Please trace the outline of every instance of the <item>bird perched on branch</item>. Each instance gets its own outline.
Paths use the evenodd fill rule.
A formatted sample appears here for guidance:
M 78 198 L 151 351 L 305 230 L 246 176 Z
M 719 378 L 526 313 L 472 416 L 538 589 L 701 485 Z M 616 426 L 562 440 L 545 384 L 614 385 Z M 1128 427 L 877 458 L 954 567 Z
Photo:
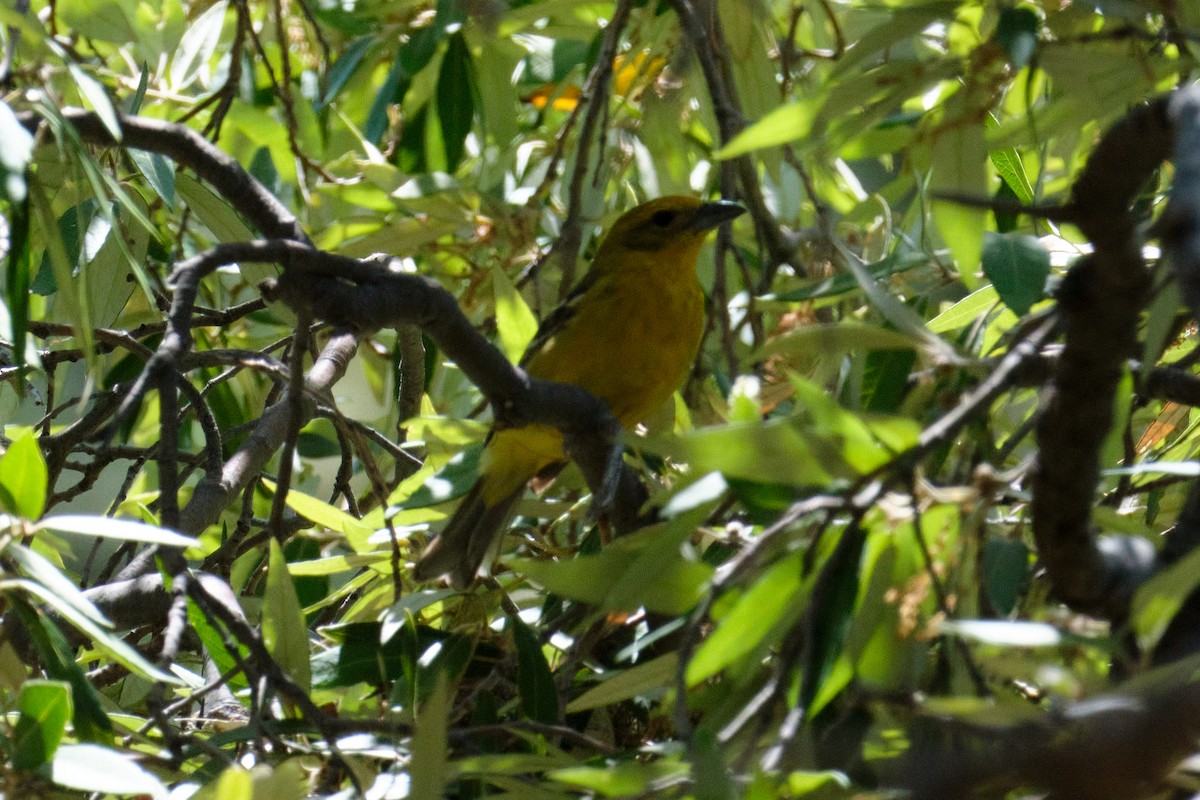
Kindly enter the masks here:
M 698 349 L 704 327 L 704 298 L 695 272 L 699 251 L 709 231 L 745 212 L 741 206 L 730 202 L 705 202 L 686 196 L 667 196 L 641 204 L 619 218 L 598 247 L 590 269 L 561 306 L 547 316 L 520 362 L 530 377 L 577 384 L 605 402 L 621 425 L 629 429 L 655 411 L 681 386 Z M 413 573 L 419 581 L 447 575 L 456 586 L 471 582 L 494 547 L 528 481 L 550 465 L 566 460 L 561 431 L 545 425 L 493 429 L 483 452 L 480 477 L 444 529 L 425 551 Z

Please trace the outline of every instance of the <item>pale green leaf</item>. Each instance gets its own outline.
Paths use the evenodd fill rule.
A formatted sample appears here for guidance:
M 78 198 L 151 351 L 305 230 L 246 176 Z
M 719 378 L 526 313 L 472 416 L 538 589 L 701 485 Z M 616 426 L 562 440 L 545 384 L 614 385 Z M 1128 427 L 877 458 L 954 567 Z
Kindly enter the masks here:
M 450 688 L 445 671 L 439 671 L 433 692 L 425 701 L 416 716 L 415 729 L 412 739 L 412 753 L 409 769 L 412 791 L 409 796 L 410 800 L 441 800 L 447 772 L 448 728 L 450 708 Z
M 13 514 L 35 521 L 43 512 L 48 489 L 48 470 L 33 430 L 27 429 L 15 437 L 5 453 L 0 456 L 0 501 Z
M 673 686 L 678 663 L 678 654 L 670 652 L 626 670 L 618 672 L 582 694 L 567 705 L 566 713 L 574 713 L 617 703 Z
M 136 763 L 128 754 L 95 744 L 64 744 L 58 748 L 51 764 L 51 780 L 57 785 L 84 791 L 125 795 L 143 795 L 157 800 L 168 796 L 168 791 L 159 779 Z
M 127 541 L 186 548 L 199 545 L 196 539 L 159 527 L 136 521 L 99 516 L 81 515 L 57 515 L 41 521 L 35 528 L 54 530 L 88 536 L 118 539 Z
M 510 279 L 498 266 L 493 271 L 493 285 L 495 298 L 496 324 L 502 350 L 513 363 L 519 361 L 529 343 L 533 339 L 538 327 L 537 319 Z
M 262 624 L 263 640 L 269 652 L 293 681 L 307 692 L 311 687 L 311 659 L 306 622 L 282 548 L 277 540 L 272 538 L 270 542 L 269 563 L 262 612 Z

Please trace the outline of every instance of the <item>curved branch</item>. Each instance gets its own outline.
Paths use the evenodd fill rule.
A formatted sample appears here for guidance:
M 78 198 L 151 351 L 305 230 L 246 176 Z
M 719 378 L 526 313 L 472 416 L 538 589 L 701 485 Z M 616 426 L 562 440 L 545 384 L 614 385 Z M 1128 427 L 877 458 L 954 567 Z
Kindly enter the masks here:
M 115 140 L 96 114 L 80 110 L 63 110 L 63 118 L 74 126 L 83 140 L 99 145 L 127 147 L 161 154 L 169 157 L 178 164 L 192 170 L 253 224 L 263 236 L 311 242 L 294 215 L 260 183 L 242 169 L 240 164 L 198 133 L 185 125 L 142 117 L 118 115 L 122 136 L 120 141 Z M 29 112 L 18 114 L 21 124 L 33 133 L 44 124 L 44 120 Z
M 1044 394 L 1037 424 L 1038 454 L 1032 482 L 1031 524 L 1040 556 L 1058 596 L 1073 608 L 1120 623 L 1126 616 L 1132 592 L 1145 573 L 1141 566 L 1132 570 L 1127 560 L 1110 557 L 1090 528 L 1091 512 L 1100 476 L 1100 448 L 1113 421 L 1115 392 L 1127 359 L 1135 356 L 1138 319 L 1149 290 L 1149 276 L 1141 255 L 1141 241 L 1130 206 L 1157 166 L 1170 154 L 1172 131 L 1165 113 L 1165 98 L 1135 109 L 1103 135 L 1072 191 L 1075 222 L 1093 242 L 1096 250 L 1073 267 L 1059 290 L 1059 307 L 1064 321 L 1065 341 L 1050 386 Z

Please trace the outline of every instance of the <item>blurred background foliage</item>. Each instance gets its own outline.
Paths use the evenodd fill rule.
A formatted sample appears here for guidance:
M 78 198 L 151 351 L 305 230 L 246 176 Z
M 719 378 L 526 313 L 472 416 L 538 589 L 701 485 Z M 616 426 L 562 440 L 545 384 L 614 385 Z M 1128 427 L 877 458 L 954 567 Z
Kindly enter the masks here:
M 157 522 L 158 403 L 153 393 L 106 450 L 68 434 L 135 378 L 161 334 L 171 264 L 214 245 L 259 235 L 217 192 L 159 152 L 82 144 L 61 109 L 90 108 L 119 139 L 118 112 L 184 123 L 211 140 L 281 200 L 321 249 L 358 258 L 383 251 L 455 293 L 464 312 L 514 358 L 584 267 L 601 231 L 631 205 L 662 194 L 727 195 L 750 207 L 700 258 L 711 324 L 683 392 L 628 445 L 666 521 L 601 548 L 578 470 L 526 498 L 490 581 L 464 593 L 411 585 L 406 567 L 470 483 L 489 416 L 473 386 L 427 342 L 402 329 L 371 335 L 325 409 L 301 433 L 288 506 L 306 520 L 283 547 L 224 548 L 243 519 L 254 534 L 270 509 L 274 484 L 262 480 L 187 552 L 229 581 L 278 662 L 342 726 L 341 761 L 307 729 L 263 726 L 291 714 L 258 696 L 195 608 L 189 618 L 251 717 L 222 725 L 187 720 L 188 747 L 165 753 L 150 701 L 165 668 L 174 700 L 203 685 L 198 654 L 155 666 L 156 632 L 91 630 L 84 590 L 111 578 L 110 556 L 129 528 L 12 528 L 3 538 L 5 606 L 44 632 L 36 665 L 3 648 L 6 785 L 150 794 L 192 784 L 206 797 L 295 797 L 349 792 L 352 778 L 376 796 L 866 796 L 895 779 L 904 753 L 945 743 L 929 720 L 949 717 L 1005 727 L 1104 689 L 1122 637 L 1054 603 L 1037 572 L 1026 516 L 1036 388 L 1012 388 L 914 465 L 897 458 L 993 367 L 1024 323 L 1050 307 L 1056 282 L 1087 245 L 1077 230 L 1022 213 L 1020 207 L 1062 201 L 1104 128 L 1139 102 L 1184 83 L 1194 69 L 1200 10 L 1191 3 L 779 0 L 595 2 L 591 0 L 36 1 L 0 7 L 5 55 L 0 113 L 5 275 L 0 376 L 0 497 L 12 521 L 73 513 Z M 274 267 L 224 268 L 201 285 L 191 378 L 232 455 L 281 386 L 294 316 L 258 300 L 257 285 Z M 1104 453 L 1105 478 L 1094 513 L 1101 527 L 1154 540 L 1178 515 L 1198 440 L 1192 408 L 1137 396 L 1128 371 Z M 1179 295 L 1164 288 L 1146 319 L 1142 363 L 1190 363 L 1195 338 L 1175 321 Z M 1196 580 L 1155 584 L 1132 624 L 1140 644 L 1152 644 Z M 184 502 L 205 468 L 201 419 L 183 415 L 180 442 Z M 88 783 L 100 750 L 121 750 L 118 784 Z M 1160 206 L 1170 169 L 1139 200 L 1147 222 Z M 49 124 L 32 140 L 14 114 L 30 110 Z M 55 626 L 89 634 L 98 646 L 75 651 Z M 945 200 L 945 194 L 996 201 L 992 211 Z M 873 484 L 885 487 L 867 508 L 851 500 Z M 680 12 L 703 21 L 710 52 Z

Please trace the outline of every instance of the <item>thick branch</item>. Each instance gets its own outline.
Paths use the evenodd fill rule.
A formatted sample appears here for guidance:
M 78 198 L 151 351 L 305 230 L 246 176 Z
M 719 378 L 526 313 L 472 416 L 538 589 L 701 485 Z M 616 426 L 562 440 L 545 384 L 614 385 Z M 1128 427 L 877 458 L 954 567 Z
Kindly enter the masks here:
M 1033 482 L 1032 525 L 1040 556 L 1058 596 L 1076 609 L 1119 622 L 1125 618 L 1130 596 L 1142 571 L 1128 572 L 1124 560 L 1107 558 L 1089 525 L 1099 476 L 1099 452 L 1106 432 L 1113 424 L 1115 391 L 1126 360 L 1135 354 L 1136 328 L 1150 282 L 1130 205 L 1157 165 L 1169 155 L 1171 132 L 1164 113 L 1166 102 L 1162 100 L 1136 109 L 1103 136 L 1072 192 L 1077 224 L 1095 243 L 1095 253 L 1079 262 L 1070 272 L 1060 291 L 1059 306 L 1064 320 L 1065 342 L 1055 370 L 1053 383 L 1044 395 L 1037 426 L 1039 447 Z
M 98 145 L 127 147 L 161 154 L 169 157 L 178 164 L 192 170 L 252 223 L 264 236 L 310 242 L 309 238 L 293 214 L 261 184 L 242 169 L 238 162 L 192 129 L 179 124 L 137 116 L 118 115 L 123 138 L 118 142 L 94 113 L 77 110 L 65 110 L 62 115 L 78 132 L 84 140 Z M 26 128 L 34 133 L 44 121 L 32 113 L 21 113 L 18 118 Z

